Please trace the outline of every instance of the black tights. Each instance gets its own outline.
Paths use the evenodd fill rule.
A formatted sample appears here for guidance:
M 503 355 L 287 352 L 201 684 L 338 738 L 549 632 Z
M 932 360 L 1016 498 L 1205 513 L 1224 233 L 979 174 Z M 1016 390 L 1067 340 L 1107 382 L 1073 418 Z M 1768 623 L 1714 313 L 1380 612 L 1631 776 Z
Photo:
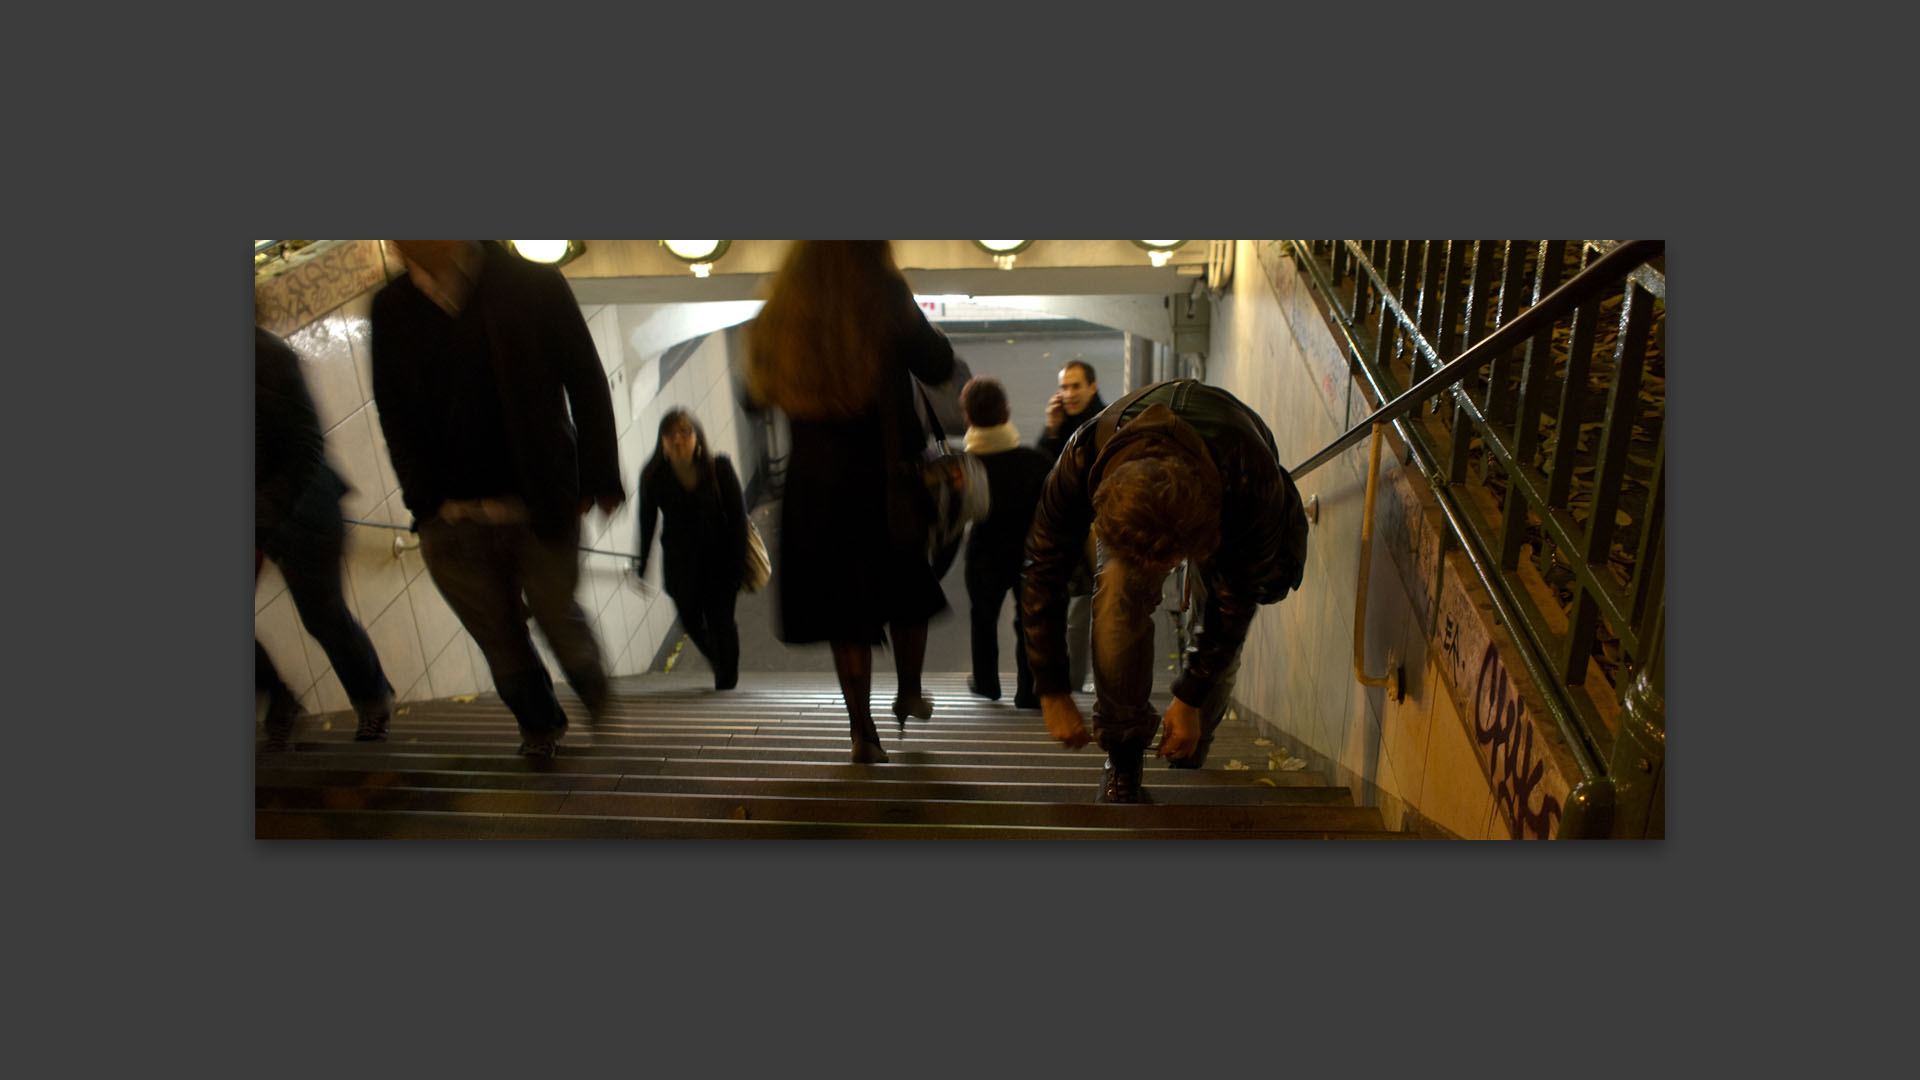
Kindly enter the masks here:
M 830 646 L 838 678 L 854 732 L 877 740 L 870 708 L 872 661 L 872 646 L 865 642 L 831 642 Z M 927 623 L 910 624 L 890 623 L 890 636 L 900 697 L 907 698 L 923 697 L 921 673 L 927 642 Z

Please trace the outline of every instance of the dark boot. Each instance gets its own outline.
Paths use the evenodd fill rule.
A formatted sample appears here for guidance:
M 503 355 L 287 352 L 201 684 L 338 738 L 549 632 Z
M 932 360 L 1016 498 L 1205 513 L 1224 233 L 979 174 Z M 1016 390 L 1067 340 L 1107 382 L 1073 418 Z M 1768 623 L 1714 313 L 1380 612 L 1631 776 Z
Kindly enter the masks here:
M 1127 743 L 1114 745 L 1108 749 L 1108 757 L 1103 773 L 1099 797 L 1096 801 L 1102 803 L 1144 803 L 1152 801 L 1142 787 L 1144 745 Z
M 385 741 L 395 705 L 395 701 L 390 689 L 381 699 L 367 702 L 355 702 L 354 706 L 358 719 L 354 741 Z
M 609 681 L 604 671 L 597 666 L 574 669 L 565 669 L 565 676 L 569 685 L 580 699 L 588 714 L 589 724 L 597 728 L 607 718 L 610 693 Z
M 261 748 L 263 752 L 274 753 L 284 752 L 290 748 L 296 719 L 303 711 L 300 703 L 289 694 L 270 694 L 268 707 L 264 721 L 265 736 Z

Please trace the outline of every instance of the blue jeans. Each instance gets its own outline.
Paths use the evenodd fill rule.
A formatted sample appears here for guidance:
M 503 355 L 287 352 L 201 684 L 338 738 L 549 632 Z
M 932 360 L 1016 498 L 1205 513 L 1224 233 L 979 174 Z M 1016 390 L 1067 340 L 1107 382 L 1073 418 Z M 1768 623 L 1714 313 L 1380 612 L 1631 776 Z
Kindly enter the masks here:
M 579 575 L 577 522 L 564 538 L 543 541 L 526 525 L 470 521 L 448 522 L 436 517 L 420 524 L 421 554 L 435 585 L 485 657 L 497 692 L 513 713 L 524 733 L 535 734 L 563 729 L 568 721 L 553 691 L 552 680 L 531 639 L 527 623 L 531 615 L 559 661 L 569 683 L 592 715 L 600 713 L 609 692 L 601 651 L 585 613 L 574 600 Z

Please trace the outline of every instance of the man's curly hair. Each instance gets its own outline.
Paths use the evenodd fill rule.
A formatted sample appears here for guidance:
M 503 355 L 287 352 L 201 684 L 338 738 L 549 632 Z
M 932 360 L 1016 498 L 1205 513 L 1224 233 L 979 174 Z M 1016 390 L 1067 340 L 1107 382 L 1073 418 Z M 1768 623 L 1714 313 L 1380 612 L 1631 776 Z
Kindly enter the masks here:
M 1200 462 L 1162 442 L 1150 449 L 1146 447 L 1108 464 L 1092 497 L 1095 530 L 1098 539 L 1123 560 L 1146 567 L 1166 570 L 1186 558 L 1198 560 L 1212 553 L 1219 541 L 1220 480 L 1210 462 Z

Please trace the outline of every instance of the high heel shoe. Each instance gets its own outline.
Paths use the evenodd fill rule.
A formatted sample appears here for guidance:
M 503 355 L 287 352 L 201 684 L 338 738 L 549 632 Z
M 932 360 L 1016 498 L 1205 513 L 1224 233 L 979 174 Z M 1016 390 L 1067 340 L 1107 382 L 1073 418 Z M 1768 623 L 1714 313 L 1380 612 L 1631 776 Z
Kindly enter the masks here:
M 892 708 L 901 732 L 905 733 L 906 717 L 910 715 L 916 718 L 924 720 L 930 719 L 934 708 L 934 701 L 924 696 L 906 698 L 897 696 L 893 701 Z

